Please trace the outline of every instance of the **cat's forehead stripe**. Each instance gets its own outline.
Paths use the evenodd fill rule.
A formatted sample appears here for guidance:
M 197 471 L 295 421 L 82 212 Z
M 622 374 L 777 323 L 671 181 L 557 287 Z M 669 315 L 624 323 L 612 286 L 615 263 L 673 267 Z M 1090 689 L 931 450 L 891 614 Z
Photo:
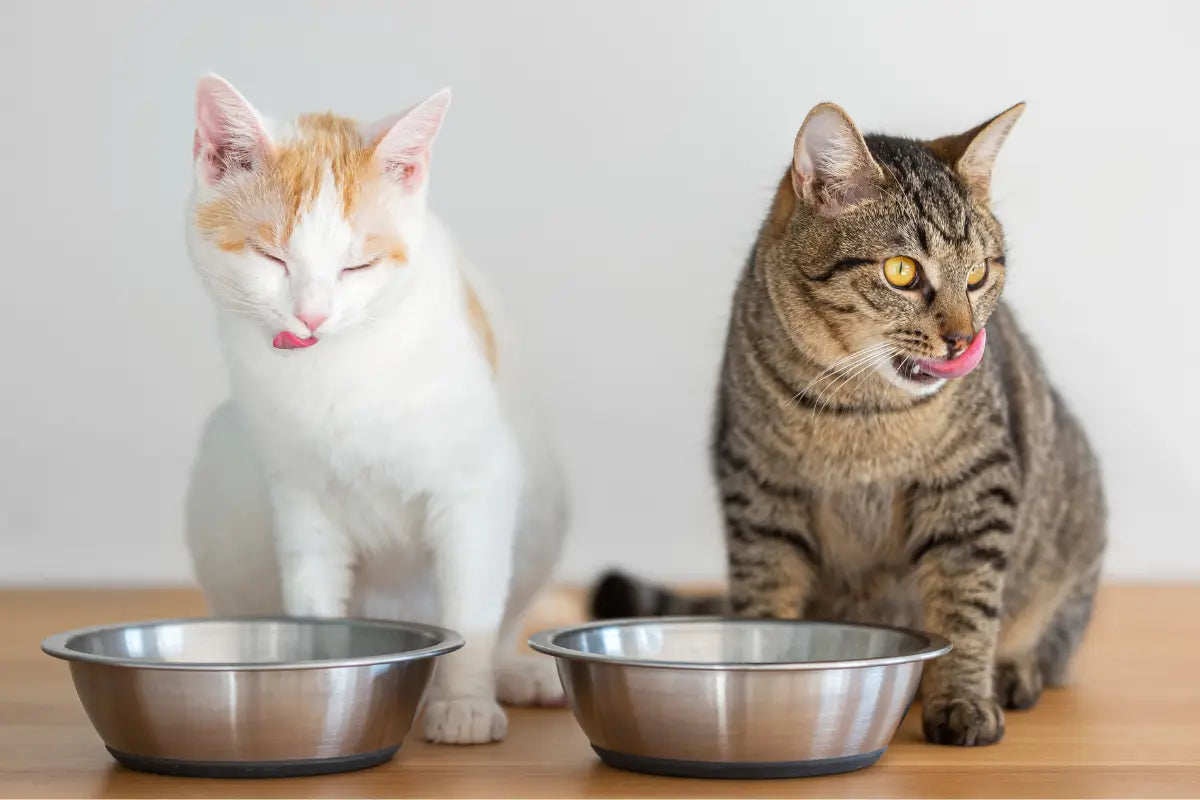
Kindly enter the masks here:
M 362 181 L 367 177 L 372 165 L 372 144 L 364 140 L 356 121 L 328 113 L 303 115 L 296 122 L 296 136 L 275 151 L 268 163 L 268 172 L 273 173 L 280 190 L 288 200 L 292 223 L 303 208 L 311 204 L 319 192 L 327 169 L 332 172 L 334 183 L 341 194 L 344 212 L 348 217 L 353 210 Z

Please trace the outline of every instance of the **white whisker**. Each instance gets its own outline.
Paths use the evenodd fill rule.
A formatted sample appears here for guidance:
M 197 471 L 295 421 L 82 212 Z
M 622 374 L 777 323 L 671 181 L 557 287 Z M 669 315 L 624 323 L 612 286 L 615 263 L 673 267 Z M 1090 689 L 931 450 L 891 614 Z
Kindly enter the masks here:
M 861 388 L 870 377 L 874 370 L 864 373 L 850 390 L 850 394 L 852 395 Z M 891 382 L 887 381 L 887 386 L 891 387 Z M 894 356 L 899 354 L 898 352 L 891 354 Z M 882 361 L 873 366 L 879 366 Z
M 877 366 L 896 355 L 900 350 L 897 346 L 889 344 L 882 352 L 874 353 L 872 357 L 864 363 L 860 363 L 854 370 L 837 381 L 830 384 L 815 400 L 815 404 L 823 410 L 836 398 L 838 392 L 847 386 L 851 380 L 860 375 L 867 374 Z M 825 402 L 821 403 L 822 397 L 826 397 Z
M 811 388 L 826 380 L 835 379 L 839 374 L 852 368 L 892 345 L 886 342 L 875 344 L 854 352 L 836 361 L 825 368 L 804 387 L 789 400 L 787 406 L 789 407 L 801 397 L 807 395 Z

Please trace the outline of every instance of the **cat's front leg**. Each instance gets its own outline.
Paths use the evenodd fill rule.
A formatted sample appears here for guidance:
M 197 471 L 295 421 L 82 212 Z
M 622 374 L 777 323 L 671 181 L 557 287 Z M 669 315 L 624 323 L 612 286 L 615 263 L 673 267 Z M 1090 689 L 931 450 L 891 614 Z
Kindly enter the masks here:
M 281 483 L 271 487 L 276 549 L 279 566 L 284 614 L 297 617 L 343 617 L 347 615 L 354 576 L 354 555 L 352 546 L 344 532 L 329 519 L 315 493 L 297 486 Z
M 427 536 L 433 550 L 436 587 L 443 625 L 459 632 L 466 641 L 465 647 L 440 661 L 425 714 L 425 735 L 430 741 L 455 744 L 475 744 L 501 740 L 505 737 L 507 720 L 495 697 L 495 654 L 499 631 L 511 577 L 518 490 L 515 467 L 505 467 L 470 489 L 430 498 Z
M 1004 715 L 994 695 L 994 660 L 1000 625 L 1004 582 L 1014 530 L 1016 486 L 1005 457 L 991 456 L 977 460 L 956 475 L 911 489 L 907 495 L 907 544 L 923 606 L 925 628 L 946 637 L 954 646 L 949 654 L 928 664 L 922 686 L 923 726 L 926 739 L 934 743 L 969 746 L 993 744 L 1004 736 Z
M 816 538 L 812 529 L 812 498 L 796 489 L 783 500 L 771 493 L 771 489 L 751 484 L 744 484 L 735 489 L 728 487 L 733 481 L 727 478 L 722 482 L 729 576 L 729 595 L 731 610 L 739 616 L 754 618 L 795 619 L 800 617 L 814 585 L 821 558 Z

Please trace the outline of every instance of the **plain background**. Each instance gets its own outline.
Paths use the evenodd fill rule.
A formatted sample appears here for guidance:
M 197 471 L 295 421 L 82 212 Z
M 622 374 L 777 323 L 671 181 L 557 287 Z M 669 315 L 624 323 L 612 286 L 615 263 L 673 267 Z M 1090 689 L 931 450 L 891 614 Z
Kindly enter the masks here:
M 1030 104 L 1001 155 L 994 184 L 997 210 L 1009 233 L 1009 297 L 1104 460 L 1111 507 L 1111 577 L 1200 578 L 1196 333 L 1199 115 L 1192 55 L 1197 6 L 1183 3 L 678 3 L 206 2 L 11 3 L 3 6 L 4 146 L 0 148 L 3 308 L 0 323 L 0 583 L 175 583 L 190 579 L 181 532 L 181 498 L 200 423 L 226 392 L 210 308 L 185 257 L 183 207 L 189 186 L 194 80 L 210 69 L 225 75 L 264 111 L 282 115 L 328 109 L 363 118 L 382 117 L 450 84 L 455 100 L 435 153 L 432 203 L 505 296 L 525 332 L 573 487 L 574 520 L 562 575 L 583 580 L 612 563 L 664 578 L 708 578 L 724 571 L 705 449 L 713 390 L 731 289 L 808 108 L 825 99 L 843 104 L 864 129 L 929 137 L 966 129 L 1022 99 Z

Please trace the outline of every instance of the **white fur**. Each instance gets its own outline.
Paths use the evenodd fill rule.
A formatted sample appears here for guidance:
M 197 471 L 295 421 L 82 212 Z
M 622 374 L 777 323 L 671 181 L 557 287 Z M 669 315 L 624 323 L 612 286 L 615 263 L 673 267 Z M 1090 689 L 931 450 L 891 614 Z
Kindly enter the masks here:
M 219 329 L 233 396 L 213 413 L 203 434 L 187 500 L 187 539 L 199 580 L 216 614 L 273 613 L 322 616 L 357 615 L 434 622 L 461 632 L 468 644 L 440 664 L 424 718 L 429 739 L 468 744 L 503 738 L 506 720 L 495 698 L 529 703 L 552 703 L 562 698 L 551 664 L 512 656 L 521 613 L 548 577 L 557 558 L 565 517 L 557 469 L 500 313 L 476 275 L 468 277 L 488 312 L 500 356 L 495 374 L 467 315 L 466 267 L 443 226 L 424 207 L 425 187 L 386 186 L 381 214 L 408 245 L 408 264 L 341 273 L 362 256 L 360 237 L 343 216 L 331 175 L 287 244 L 288 271 L 253 252 L 226 253 L 189 225 L 192 258 L 218 309 Z M 304 338 L 310 333 L 294 314 L 301 307 L 330 314 L 315 346 L 296 350 L 274 350 L 271 338 L 285 328 Z M 199 168 L 193 207 L 216 192 Z M 268 124 L 266 130 L 285 137 L 285 129 Z

